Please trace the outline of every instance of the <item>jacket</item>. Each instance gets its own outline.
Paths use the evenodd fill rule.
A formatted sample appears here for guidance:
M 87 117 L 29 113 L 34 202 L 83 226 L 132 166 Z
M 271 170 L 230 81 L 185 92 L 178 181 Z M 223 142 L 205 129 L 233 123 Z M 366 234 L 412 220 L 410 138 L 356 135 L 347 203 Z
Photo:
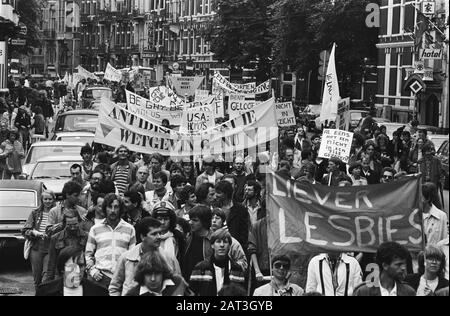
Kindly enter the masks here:
M 129 166 L 128 177 L 128 184 L 131 184 L 136 182 L 136 173 L 137 169 L 136 165 L 131 162 L 128 162 Z M 117 169 L 119 162 L 117 162 L 113 164 L 112 163 L 111 168 L 112 172 L 111 173 L 111 179 L 114 179 L 117 171 Z
M 64 296 L 64 289 L 63 278 L 60 278 L 53 281 L 41 284 L 36 290 L 36 296 Z M 91 281 L 83 278 L 81 281 L 81 285 L 83 288 L 83 296 L 108 296 L 104 289 L 102 287 Z
M 418 273 L 414 274 L 413 274 L 406 276 L 405 281 L 405 282 L 409 285 L 417 292 L 417 290 L 420 284 L 420 280 L 422 275 Z M 439 276 L 438 279 L 438 284 L 435 290 L 436 293 L 439 290 L 449 286 L 449 281 L 444 278 L 445 277 Z
M 43 281 L 53 281 L 56 275 L 56 271 L 57 259 L 61 250 L 69 246 L 77 246 L 81 248 L 81 249 L 85 249 L 88 237 L 88 233 L 87 233 L 80 228 L 77 234 L 78 235 L 73 237 L 67 234 L 66 229 L 56 234 L 50 239 L 48 264 L 46 278 L 47 279 Z
M 162 292 L 162 296 L 189 296 L 189 290 L 188 285 L 182 277 L 178 275 L 173 275 L 172 278 L 163 281 L 163 284 L 169 282 L 172 284 L 167 285 Z M 124 296 L 157 296 L 151 293 L 140 294 L 141 285 L 136 285 L 132 288 L 127 292 L 126 292 Z
M 264 219 L 260 220 L 253 225 L 249 233 L 248 244 L 247 250 L 249 256 L 255 253 L 257 258 L 259 267 L 261 271 L 270 271 L 269 254 L 267 235 L 267 218 L 262 218 Z
M 444 173 L 442 167 L 441 161 L 436 157 L 433 156 L 429 159 L 424 157 L 423 159 L 418 162 L 419 166 L 419 170 L 422 174 L 422 181 L 425 182 L 430 182 L 434 183 L 438 188 L 440 185 L 441 181 L 444 177 Z M 429 160 L 430 166 L 430 170 L 427 170 L 427 160 Z
M 231 236 L 235 238 L 241 244 L 244 249 L 247 249 L 248 239 L 248 235 L 250 227 L 250 218 L 249 214 L 247 210 L 244 206 L 240 204 L 234 203 L 230 210 L 228 217 L 226 220 L 229 232 L 230 232 Z
M 108 289 L 110 296 L 123 296 L 127 293 L 134 287 L 137 285 L 136 281 L 134 279 L 136 268 L 141 259 L 142 252 L 140 243 L 124 253 L 119 259 L 115 271 Z M 178 261 L 174 258 L 165 253 L 160 250 L 160 252 L 164 257 L 169 267 L 174 274 L 180 274 L 181 272 Z
M 380 287 L 372 284 L 369 284 L 369 282 L 366 282 L 362 283 L 354 289 L 353 296 L 381 296 L 381 294 Z M 397 283 L 397 296 L 416 296 L 416 292 L 409 285 L 402 283 Z
M 358 260 L 343 253 L 338 261 L 336 269 L 337 269 L 337 287 L 335 290 L 332 281 L 332 272 L 329 263 L 327 254 L 321 254 L 313 257 L 309 263 L 308 268 L 306 288 L 306 292 L 319 292 L 326 296 L 351 296 L 355 287 L 361 283 L 362 283 L 362 272 Z
M 41 224 L 43 217 L 43 207 L 40 207 L 35 210 L 32 211 L 27 220 L 22 230 L 22 235 L 27 239 L 31 241 L 32 243 L 31 249 L 36 251 L 39 250 L 39 243 L 40 239 L 37 239 L 32 233 L 33 229 L 34 229 L 38 230 Z M 49 246 L 50 240 L 46 239 L 41 247 L 41 248 L 46 249 L 48 249 L 48 244 Z
M 182 269 L 184 279 L 188 280 L 192 271 L 188 269 L 188 268 L 185 263 L 186 262 L 186 258 L 190 255 L 190 250 L 193 237 L 192 233 L 191 233 L 187 236 L 186 243 L 185 252 L 183 256 L 183 259 L 181 263 L 181 271 Z M 209 230 L 207 235 L 202 238 L 203 240 L 203 260 L 205 260 L 212 255 L 213 251 L 211 247 L 210 238 L 212 234 Z
M 204 172 L 197 177 L 196 182 L 195 188 L 196 190 L 204 183 L 208 183 L 208 175 Z M 215 182 L 213 185 L 217 184 L 221 179 L 223 176 L 223 174 L 217 171 L 215 173 Z
M 9 140 L 5 140 L 0 146 L 0 158 L 5 158 L 5 162 L 7 170 L 12 173 L 22 173 L 22 163 L 21 161 L 25 156 L 24 150 L 22 145 L 17 139 L 12 145 Z
M 214 265 L 212 261 L 212 254 L 209 258 L 197 264 L 194 268 L 191 274 L 189 284 L 193 291 L 199 296 L 217 296 L 218 291 L 217 290 L 215 271 Z M 233 262 L 229 261 L 230 270 L 229 271 L 229 279 L 230 283 L 237 283 L 244 286 L 245 272 L 240 266 Z M 226 285 L 225 281 L 223 285 Z

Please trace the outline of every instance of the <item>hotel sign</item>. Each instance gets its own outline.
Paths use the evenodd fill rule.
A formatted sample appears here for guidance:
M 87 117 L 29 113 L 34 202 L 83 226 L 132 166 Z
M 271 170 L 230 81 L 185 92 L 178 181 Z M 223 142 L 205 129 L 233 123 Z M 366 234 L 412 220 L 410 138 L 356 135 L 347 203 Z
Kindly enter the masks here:
M 437 60 L 442 59 L 443 54 L 443 50 L 441 49 L 420 49 L 420 59 L 425 60 L 423 59 L 433 60 Z

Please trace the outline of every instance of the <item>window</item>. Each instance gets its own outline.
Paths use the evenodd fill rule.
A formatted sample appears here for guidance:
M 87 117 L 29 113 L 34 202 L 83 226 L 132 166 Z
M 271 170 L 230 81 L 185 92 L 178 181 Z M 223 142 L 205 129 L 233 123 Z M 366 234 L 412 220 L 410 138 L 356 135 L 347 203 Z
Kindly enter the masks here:
M 22 191 L 4 190 L 0 190 L 0 206 L 5 207 L 5 206 L 10 207 L 37 207 L 37 191 Z

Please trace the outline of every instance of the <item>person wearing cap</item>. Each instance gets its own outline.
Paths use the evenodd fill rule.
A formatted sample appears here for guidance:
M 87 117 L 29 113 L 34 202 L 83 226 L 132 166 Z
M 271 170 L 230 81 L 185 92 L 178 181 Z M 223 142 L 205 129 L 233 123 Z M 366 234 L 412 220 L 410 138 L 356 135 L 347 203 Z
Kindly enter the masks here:
M 123 296 L 137 284 L 134 279 L 137 266 L 143 256 L 150 251 L 158 250 L 159 252 L 164 258 L 169 267 L 170 271 L 175 274 L 181 274 L 180 266 L 176 258 L 170 255 L 170 253 L 164 252 L 160 246 L 161 240 L 161 223 L 153 217 L 146 217 L 137 226 L 137 233 L 141 237 L 142 242 L 136 245 L 128 251 L 122 254 L 117 262 L 116 269 L 108 289 L 110 296 Z
M 178 230 L 176 228 L 177 223 L 176 218 L 175 209 L 172 203 L 164 201 L 161 201 L 156 204 L 153 210 L 152 216 L 156 219 L 161 222 L 161 229 L 160 236 L 161 242 L 160 246 L 162 250 L 174 257 L 175 257 L 180 261 L 184 252 L 185 248 L 185 241 L 182 233 Z
M 203 159 L 204 172 L 197 177 L 196 184 L 196 189 L 197 189 L 204 183 L 211 183 L 212 185 L 216 185 L 221 179 L 224 175 L 218 171 L 216 171 L 216 163 L 214 157 L 210 156 L 208 156 Z
M 272 278 L 270 282 L 262 286 L 257 288 L 254 292 L 253 296 L 301 296 L 305 291 L 299 286 L 295 284 L 289 282 L 291 262 L 290 258 L 285 255 L 277 255 L 272 260 L 272 268 L 273 274 Z
M 154 175 L 153 180 L 153 185 L 155 189 L 154 190 L 145 192 L 146 210 L 150 213 L 152 213 L 153 208 L 156 203 L 163 201 L 169 201 L 170 195 L 171 193 L 166 187 L 168 181 L 167 174 L 161 171 Z

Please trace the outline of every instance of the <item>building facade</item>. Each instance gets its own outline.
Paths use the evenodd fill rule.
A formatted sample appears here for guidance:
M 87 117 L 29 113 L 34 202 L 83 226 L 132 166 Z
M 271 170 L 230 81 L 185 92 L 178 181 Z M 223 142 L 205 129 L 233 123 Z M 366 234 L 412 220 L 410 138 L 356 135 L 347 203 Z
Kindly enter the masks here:
M 82 66 L 91 71 L 104 71 L 108 62 L 118 69 L 133 66 L 140 66 L 149 67 L 164 64 L 167 71 L 176 62 L 180 65 L 180 69 L 184 72 L 193 72 L 199 74 L 206 74 L 210 68 L 217 68 L 218 63 L 214 59 L 210 49 L 210 37 L 211 23 L 215 15 L 213 8 L 214 0 L 82 0 L 81 5 L 81 46 L 80 53 Z
M 381 0 L 380 13 L 380 27 L 378 48 L 378 92 L 376 96 L 376 106 L 383 111 L 383 115 L 395 122 L 406 123 L 416 116 L 421 124 L 431 125 L 445 129 L 449 128 L 448 115 L 448 39 L 445 43 L 439 31 L 432 27 L 425 33 L 420 32 L 421 24 L 423 17 L 415 8 L 421 9 L 421 3 L 413 0 Z M 442 21 L 446 21 L 448 17 L 448 0 L 435 0 L 435 14 L 430 16 L 435 22 L 437 26 L 442 26 Z M 427 87 L 416 95 L 405 88 L 406 80 L 414 73 L 420 75 Z M 420 51 L 425 48 L 438 48 L 443 50 L 443 58 L 439 60 L 420 59 Z
M 0 89 L 6 88 L 7 84 L 8 62 L 9 57 L 8 54 L 8 43 L 10 36 L 14 33 L 15 29 L 19 24 L 19 17 L 15 11 L 16 5 L 16 0 L 3 0 L 0 4 Z

